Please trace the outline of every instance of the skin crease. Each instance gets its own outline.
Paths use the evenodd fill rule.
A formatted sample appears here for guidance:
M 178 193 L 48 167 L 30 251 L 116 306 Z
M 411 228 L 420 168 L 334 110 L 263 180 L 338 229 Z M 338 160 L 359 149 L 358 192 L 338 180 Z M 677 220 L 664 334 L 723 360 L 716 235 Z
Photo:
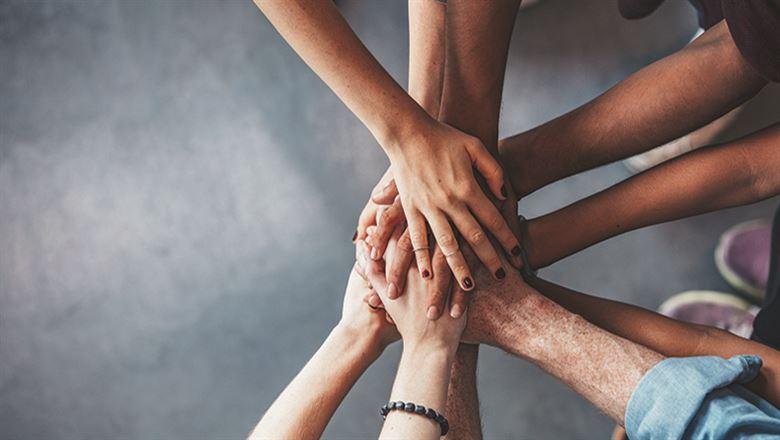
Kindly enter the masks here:
M 473 279 L 457 247 L 456 230 L 468 236 L 478 232 L 485 235 L 481 225 L 488 225 L 487 230 L 498 239 L 504 250 L 508 251 L 517 246 L 517 240 L 509 227 L 476 180 L 478 174 L 485 179 L 492 194 L 504 200 L 501 189 L 505 183 L 502 169 L 478 139 L 432 118 L 393 80 L 359 40 L 330 0 L 254 0 L 256 4 L 280 34 L 321 79 L 328 85 L 372 133 L 389 157 L 414 249 L 421 249 L 414 254 L 421 273 L 432 273 L 427 231 L 429 227 L 462 288 L 473 289 Z

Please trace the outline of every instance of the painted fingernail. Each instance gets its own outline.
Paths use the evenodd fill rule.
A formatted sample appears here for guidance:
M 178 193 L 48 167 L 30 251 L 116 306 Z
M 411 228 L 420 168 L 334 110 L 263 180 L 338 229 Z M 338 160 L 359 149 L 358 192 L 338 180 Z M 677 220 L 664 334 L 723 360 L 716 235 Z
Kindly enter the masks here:
M 471 289 L 473 286 L 473 282 L 471 278 L 469 277 L 467 277 L 463 279 L 463 284 L 467 289 Z
M 451 312 L 450 314 L 452 318 L 458 318 L 463 314 L 463 310 L 460 304 L 456 304 L 451 308 Z
M 501 193 L 503 197 L 507 197 L 508 195 L 505 185 L 502 185 L 501 189 Z
M 506 274 L 505 270 L 503 268 L 499 268 L 495 273 L 496 278 L 501 279 L 505 278 Z
M 387 294 L 390 299 L 396 299 L 398 296 L 398 289 L 395 284 L 396 283 L 390 283 L 387 290 Z
M 430 272 L 426 269 L 425 268 L 422 272 L 422 277 L 427 279 L 428 278 L 430 277 Z
M 370 306 L 375 307 L 377 307 L 381 305 L 381 301 L 378 296 L 371 296 L 368 301 Z
M 516 246 L 511 249 L 511 254 L 515 256 L 520 256 L 521 252 L 521 251 L 520 247 L 516 245 Z
M 435 320 L 438 315 L 438 308 L 435 306 L 430 306 L 427 311 L 427 318 L 430 320 Z
M 372 247 L 370 254 L 370 258 L 373 260 L 377 260 L 379 255 L 377 249 Z
M 352 239 L 353 242 L 357 239 L 358 233 L 359 232 L 355 231 Z

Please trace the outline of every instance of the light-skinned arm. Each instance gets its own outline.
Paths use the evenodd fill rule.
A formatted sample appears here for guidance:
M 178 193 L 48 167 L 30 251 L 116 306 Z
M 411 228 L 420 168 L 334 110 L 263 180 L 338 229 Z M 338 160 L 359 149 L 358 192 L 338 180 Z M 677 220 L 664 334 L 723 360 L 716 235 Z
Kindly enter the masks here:
M 357 258 L 362 270 L 383 301 L 386 310 L 393 320 L 403 342 L 403 351 L 389 400 L 421 405 L 446 416 L 445 411 L 450 374 L 466 319 L 465 314 L 456 319 L 446 314 L 437 320 L 428 320 L 424 305 L 427 300 L 426 288 L 422 279 L 417 276 L 413 267 L 408 271 L 405 294 L 394 300 L 387 299 L 387 283 L 383 267 L 379 262 L 369 259 L 369 246 L 359 240 Z M 439 439 L 443 429 L 437 422 L 423 415 L 397 410 L 388 413 L 379 438 Z
M 447 255 L 452 255 L 451 267 L 462 260 L 450 221 L 457 226 L 469 222 L 482 225 L 497 238 L 506 252 L 518 245 L 510 228 L 477 182 L 476 173 L 484 177 L 493 195 L 501 200 L 505 198 L 503 170 L 479 140 L 431 117 L 406 93 L 380 65 L 358 38 L 330 0 L 255 0 L 256 4 L 286 41 L 337 95 L 371 132 L 389 157 L 414 249 L 421 249 L 415 254 L 420 273 L 431 274 L 430 252 L 428 248 L 428 226 Z M 465 290 L 473 289 L 473 280 L 467 267 L 460 271 L 457 280 Z
M 399 338 L 395 328 L 386 321 L 384 311 L 371 309 L 364 300 L 371 293 L 367 283 L 353 270 L 350 275 L 345 295 L 342 318 L 315 354 L 269 408 L 249 436 L 250 439 L 318 439 L 343 399 L 360 376 L 379 356 L 387 345 Z

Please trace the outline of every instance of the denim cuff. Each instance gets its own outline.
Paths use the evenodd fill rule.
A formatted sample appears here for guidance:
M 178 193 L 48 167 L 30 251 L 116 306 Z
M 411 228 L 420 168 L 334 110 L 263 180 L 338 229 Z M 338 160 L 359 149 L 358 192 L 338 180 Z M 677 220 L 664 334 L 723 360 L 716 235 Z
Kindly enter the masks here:
M 727 360 L 716 356 L 677 358 L 668 358 L 654 366 L 640 381 L 629 400 L 625 416 L 625 427 L 629 438 L 635 439 L 652 438 L 682 438 L 708 394 L 715 390 L 736 383 L 740 384 L 751 381 L 758 373 L 762 365 L 760 357 L 752 355 L 738 355 Z

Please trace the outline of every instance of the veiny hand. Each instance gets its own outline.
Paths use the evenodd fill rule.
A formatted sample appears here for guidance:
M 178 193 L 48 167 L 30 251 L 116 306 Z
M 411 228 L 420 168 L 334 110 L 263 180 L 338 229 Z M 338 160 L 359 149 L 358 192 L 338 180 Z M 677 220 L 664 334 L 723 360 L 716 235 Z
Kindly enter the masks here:
M 386 318 L 386 312 L 382 309 L 370 307 L 367 299 L 376 294 L 366 280 L 360 276 L 354 267 L 350 274 L 344 297 L 342 316 L 338 325 L 361 334 L 369 333 L 376 341 L 379 349 L 383 350 L 386 346 L 400 338 L 399 334 L 396 329 Z
M 413 267 L 407 274 L 406 291 L 404 295 L 395 300 L 391 301 L 386 297 L 387 285 L 382 264 L 368 258 L 369 246 L 363 242 L 358 242 L 358 264 L 369 281 L 381 298 L 385 308 L 392 318 L 403 340 L 405 345 L 418 345 L 424 342 L 428 346 L 434 346 L 447 349 L 454 353 L 457 348 L 462 333 L 466 323 L 465 314 L 457 318 L 446 316 L 434 321 L 427 319 L 425 306 L 428 302 L 424 280 L 417 276 Z
M 408 226 L 410 239 L 420 274 L 425 278 L 431 277 L 431 255 L 427 232 L 428 224 L 446 260 L 461 288 L 468 291 L 474 288 L 474 280 L 459 248 L 458 240 L 451 226 L 450 221 L 493 275 L 500 279 L 506 272 L 485 230 L 493 235 L 516 265 L 520 265 L 518 242 L 500 212 L 482 190 L 474 174 L 474 167 L 484 177 L 492 193 L 500 200 L 504 200 L 507 196 L 502 169 L 477 138 L 470 136 L 442 123 L 431 121 L 425 129 L 414 131 L 415 135 L 406 138 L 398 148 L 389 149 L 393 173 Z

